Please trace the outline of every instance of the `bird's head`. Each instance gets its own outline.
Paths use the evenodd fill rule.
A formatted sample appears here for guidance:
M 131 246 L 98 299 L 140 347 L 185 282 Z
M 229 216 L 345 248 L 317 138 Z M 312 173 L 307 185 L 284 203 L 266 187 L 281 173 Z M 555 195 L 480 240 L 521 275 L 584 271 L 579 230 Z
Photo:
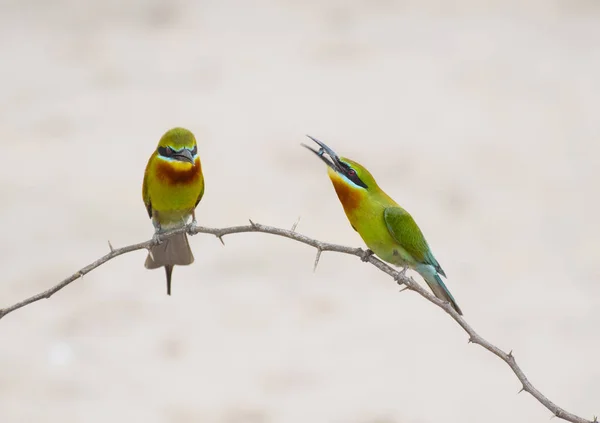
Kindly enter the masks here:
M 161 138 L 158 144 L 157 151 L 157 157 L 167 162 L 180 163 L 188 163 L 193 166 L 198 156 L 196 140 L 194 136 L 189 130 L 182 128 L 173 128 L 166 132 Z
M 378 188 L 375 180 L 368 170 L 358 163 L 347 158 L 338 156 L 333 150 L 324 143 L 310 136 L 307 136 L 320 147 L 317 151 L 305 144 L 301 144 L 318 156 L 321 160 L 327 164 L 329 177 L 335 185 L 342 183 L 354 191 L 361 191 L 365 192 Z

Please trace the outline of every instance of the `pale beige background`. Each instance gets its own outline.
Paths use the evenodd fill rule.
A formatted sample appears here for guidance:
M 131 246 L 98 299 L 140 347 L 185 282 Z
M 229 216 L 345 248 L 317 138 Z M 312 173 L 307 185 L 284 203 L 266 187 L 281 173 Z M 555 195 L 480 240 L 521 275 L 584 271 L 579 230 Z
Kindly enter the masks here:
M 140 196 L 143 168 L 159 137 L 172 126 L 183 125 L 197 134 L 207 182 L 206 194 L 198 209 L 199 223 L 211 226 L 243 225 L 248 219 L 289 228 L 300 215 L 299 231 L 320 239 L 356 246 L 363 245 L 346 220 L 321 163 L 298 145 L 309 132 L 372 170 L 382 186 L 415 216 L 448 275 L 448 284 L 472 325 L 486 337 L 514 354 L 534 383 L 555 402 L 588 418 L 600 412 L 600 250 L 600 120 L 600 7 L 596 1 L 211 1 L 82 1 L 4 0 L 0 7 L 0 199 L 1 307 L 47 288 L 108 251 L 107 239 L 117 247 L 148 239 L 153 231 Z M 448 316 L 413 293 L 400 293 L 391 279 L 353 257 L 325 253 L 315 275 L 312 271 L 314 250 L 288 240 L 258 233 L 228 236 L 225 248 L 210 235 L 191 238 L 196 264 L 175 270 L 172 298 L 165 295 L 164 272 L 143 269 L 144 251 L 117 258 L 48 300 L 15 312 L 0 321 L 0 422 L 132 422 L 305 423 L 547 422 L 551 414 L 526 394 L 516 395 L 520 385 L 505 364 L 477 346 L 467 345 L 467 337 Z

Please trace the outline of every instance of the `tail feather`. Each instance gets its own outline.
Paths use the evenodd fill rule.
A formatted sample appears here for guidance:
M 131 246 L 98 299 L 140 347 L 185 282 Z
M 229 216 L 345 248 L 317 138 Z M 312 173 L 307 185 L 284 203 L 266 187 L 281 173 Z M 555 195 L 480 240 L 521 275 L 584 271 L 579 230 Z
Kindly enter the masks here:
M 167 295 L 171 296 L 171 283 L 172 273 L 174 266 L 172 265 L 165 265 L 166 278 L 167 282 Z
M 452 295 L 440 277 L 437 271 L 432 267 L 433 266 L 428 265 L 417 268 L 417 270 L 421 275 L 430 288 L 433 292 L 435 296 L 441 299 L 450 303 L 451 305 L 459 315 L 463 315 L 462 311 L 454 299 Z
M 174 265 L 188 265 L 194 263 L 194 257 L 191 250 L 186 233 L 179 233 L 162 240 L 161 244 L 151 247 L 145 262 L 145 267 L 149 269 L 154 269 L 165 266 L 167 285 L 167 294 L 171 296 L 171 278 Z

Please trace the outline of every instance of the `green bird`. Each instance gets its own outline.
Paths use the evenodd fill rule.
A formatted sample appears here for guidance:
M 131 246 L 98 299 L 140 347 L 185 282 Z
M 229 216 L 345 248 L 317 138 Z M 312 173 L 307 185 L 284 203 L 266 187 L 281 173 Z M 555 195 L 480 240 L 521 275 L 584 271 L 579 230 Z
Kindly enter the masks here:
M 327 164 L 329 177 L 351 225 L 359 234 L 369 249 L 381 259 L 394 265 L 403 267 L 403 274 L 408 267 L 418 272 L 424 279 L 437 298 L 449 302 L 459 315 L 463 315 L 461 310 L 441 278 L 446 274 L 434 256 L 423 234 L 411 215 L 401 207 L 379 187 L 371 173 L 355 161 L 339 156 L 324 143 L 312 137 L 307 136 L 320 146 L 318 151 L 304 144 L 301 144 L 314 153 Z
M 196 140 L 193 134 L 188 129 L 176 127 L 168 131 L 162 136 L 148 161 L 144 175 L 142 189 L 142 197 L 147 211 L 155 228 L 155 237 L 159 236 L 163 231 L 185 226 L 190 217 L 195 225 L 195 209 L 204 195 L 205 183 Z M 171 282 L 173 267 L 177 265 L 190 265 L 195 260 L 190 248 L 186 233 L 180 233 L 166 238 L 158 245 L 153 246 L 146 259 L 145 267 L 149 269 L 164 267 L 166 272 L 167 294 L 171 296 Z

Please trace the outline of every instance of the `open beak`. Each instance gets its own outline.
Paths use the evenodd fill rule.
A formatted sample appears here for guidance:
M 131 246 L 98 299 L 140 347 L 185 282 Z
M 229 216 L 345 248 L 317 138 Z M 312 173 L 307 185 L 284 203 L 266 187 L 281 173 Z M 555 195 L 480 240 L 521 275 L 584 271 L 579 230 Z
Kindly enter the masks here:
M 341 172 L 342 170 L 339 157 L 332 149 L 322 142 L 314 138 L 309 135 L 306 136 L 319 145 L 319 150 L 316 150 L 305 144 L 301 142 L 301 145 L 311 151 L 315 154 L 324 162 L 330 167 L 337 172 Z M 325 154 L 328 156 L 330 157 L 326 157 Z
M 179 161 L 186 162 L 188 162 L 194 165 L 194 159 L 192 154 L 191 151 L 186 148 L 185 148 L 173 155 L 173 158 Z

